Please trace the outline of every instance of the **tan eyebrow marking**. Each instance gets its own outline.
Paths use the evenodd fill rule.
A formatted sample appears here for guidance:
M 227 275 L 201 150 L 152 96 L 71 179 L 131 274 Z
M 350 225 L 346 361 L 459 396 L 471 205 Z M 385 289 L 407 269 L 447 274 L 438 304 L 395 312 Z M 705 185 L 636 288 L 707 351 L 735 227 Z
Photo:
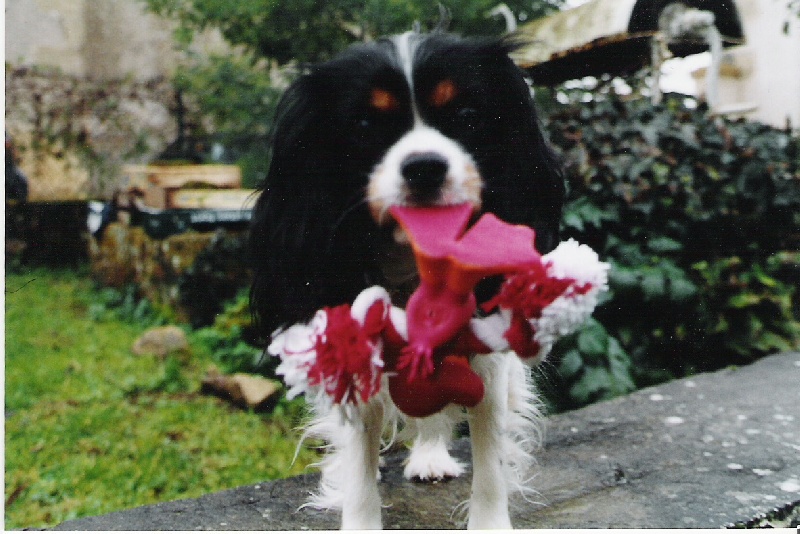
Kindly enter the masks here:
M 430 104 L 435 107 L 443 107 L 454 99 L 458 95 L 458 90 L 454 82 L 450 79 L 445 79 L 438 83 L 430 94 L 429 101 Z
M 373 88 L 371 94 L 370 106 L 379 111 L 386 112 L 395 110 L 399 108 L 399 101 L 393 93 L 384 89 L 377 88 Z

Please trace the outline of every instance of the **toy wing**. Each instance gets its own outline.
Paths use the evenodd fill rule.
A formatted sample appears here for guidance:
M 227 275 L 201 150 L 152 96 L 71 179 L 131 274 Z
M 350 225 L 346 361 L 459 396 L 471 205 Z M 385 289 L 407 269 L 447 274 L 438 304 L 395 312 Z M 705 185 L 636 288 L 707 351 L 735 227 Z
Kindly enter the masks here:
M 390 212 L 408 234 L 412 244 L 421 278 L 425 281 L 435 285 L 443 283 L 458 294 L 470 293 L 479 280 L 488 276 L 512 272 L 539 263 L 541 257 L 534 247 L 535 232 L 528 227 L 506 223 L 491 214 L 484 214 L 472 227 L 465 231 L 473 209 L 468 203 L 454 206 L 416 207 L 393 207 Z

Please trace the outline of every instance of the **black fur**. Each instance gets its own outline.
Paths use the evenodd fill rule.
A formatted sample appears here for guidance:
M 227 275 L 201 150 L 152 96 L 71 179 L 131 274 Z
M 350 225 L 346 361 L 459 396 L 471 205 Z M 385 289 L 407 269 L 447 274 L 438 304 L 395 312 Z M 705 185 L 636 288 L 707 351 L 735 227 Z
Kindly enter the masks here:
M 280 101 L 273 134 L 272 162 L 255 209 L 250 238 L 254 277 L 250 301 L 262 335 L 267 340 L 276 327 L 308 319 L 318 308 L 352 302 L 360 291 L 373 284 L 386 285 L 378 262 L 385 242 L 392 239 L 389 231 L 373 222 L 364 198 L 368 176 L 387 150 L 412 127 L 411 96 L 394 43 L 388 39 L 351 47 L 334 60 L 317 66 L 294 82 Z M 417 99 L 423 121 L 459 143 L 475 159 L 484 181 L 483 209 L 509 222 L 531 226 L 537 230 L 537 248 L 543 253 L 556 246 L 564 191 L 561 169 L 545 143 L 525 79 L 507 55 L 516 46 L 507 40 L 466 39 L 443 33 L 415 36 L 419 41 L 414 58 L 414 89 L 422 96 L 444 78 L 454 79 L 462 89 L 453 104 L 439 108 L 424 105 L 422 97 Z M 370 91 L 375 87 L 391 91 L 400 101 L 398 112 L 378 114 L 368 106 Z

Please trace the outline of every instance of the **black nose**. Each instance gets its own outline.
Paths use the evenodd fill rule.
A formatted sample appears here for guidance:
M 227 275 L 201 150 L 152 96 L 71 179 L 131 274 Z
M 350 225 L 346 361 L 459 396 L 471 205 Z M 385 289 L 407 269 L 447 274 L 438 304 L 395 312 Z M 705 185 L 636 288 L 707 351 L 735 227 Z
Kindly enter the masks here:
M 430 200 L 438 194 L 445 182 L 449 166 L 447 160 L 439 154 L 434 152 L 410 154 L 402 163 L 400 171 L 408 186 L 412 196 L 417 200 Z

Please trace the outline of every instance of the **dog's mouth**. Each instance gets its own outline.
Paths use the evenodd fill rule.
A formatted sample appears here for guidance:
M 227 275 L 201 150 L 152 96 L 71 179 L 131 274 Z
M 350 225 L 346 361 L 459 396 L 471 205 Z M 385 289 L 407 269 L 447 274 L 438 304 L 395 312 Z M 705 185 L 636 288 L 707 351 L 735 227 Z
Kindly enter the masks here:
M 390 228 L 395 242 L 399 244 L 408 245 L 410 241 L 406 233 L 394 219 L 390 212 L 394 206 L 409 207 L 445 207 L 459 205 L 471 205 L 473 217 L 480 213 L 482 205 L 482 192 L 483 182 L 476 168 L 471 166 L 468 170 L 467 179 L 459 183 L 448 176 L 440 188 L 432 191 L 425 191 L 421 193 L 404 181 L 397 180 L 391 195 L 381 194 L 380 188 L 376 184 L 380 183 L 382 171 L 380 166 L 371 177 L 367 192 L 367 203 L 372 217 L 378 226 Z
M 407 246 L 411 244 L 411 239 L 406 231 L 392 216 L 390 212 L 391 205 L 380 212 L 380 218 L 375 218 L 379 225 L 389 225 L 391 230 L 393 240 L 396 244 Z M 416 207 L 443 207 L 467 204 L 471 205 L 472 209 L 472 213 L 470 217 L 470 223 L 474 222 L 480 215 L 480 204 L 473 202 L 455 202 L 453 203 L 442 203 L 415 205 L 411 204 L 403 204 L 407 206 L 410 205 Z
M 420 127 L 411 131 L 392 147 L 370 173 L 366 190 L 366 198 L 373 218 L 380 227 L 394 221 L 388 212 L 394 207 L 443 207 L 459 205 L 471 205 L 476 213 L 480 210 L 484 182 L 476 161 L 459 145 L 432 128 Z M 395 241 L 407 243 L 408 239 L 402 232 L 394 231 Z

